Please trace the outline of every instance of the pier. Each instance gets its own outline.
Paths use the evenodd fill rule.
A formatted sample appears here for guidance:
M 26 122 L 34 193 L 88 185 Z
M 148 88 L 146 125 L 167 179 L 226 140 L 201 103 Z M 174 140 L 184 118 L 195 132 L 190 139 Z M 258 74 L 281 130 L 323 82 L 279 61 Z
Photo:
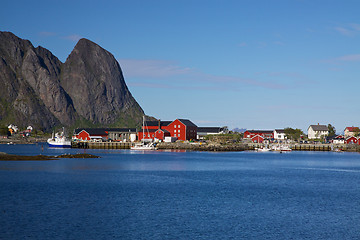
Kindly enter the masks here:
M 158 149 L 178 149 L 198 151 L 234 151 L 255 150 L 255 148 L 267 147 L 271 148 L 278 144 L 248 143 L 250 144 L 227 144 L 223 145 L 219 144 L 204 144 L 184 143 L 180 142 L 174 143 L 163 143 L 165 142 L 156 144 Z M 296 143 L 287 145 L 294 151 L 332 151 L 336 150 L 356 152 L 354 151 L 360 151 L 360 149 L 357 145 L 341 144 L 336 145 L 328 144 L 300 144 Z M 99 149 L 131 149 L 131 142 L 72 142 L 72 148 Z
M 79 148 L 98 149 L 130 149 L 131 145 L 131 143 L 129 142 L 72 142 L 72 148 Z
M 333 144 L 289 144 L 288 146 L 294 151 L 332 151 L 337 149 L 341 149 L 343 151 L 347 151 L 351 150 L 351 147 L 345 144 L 331 145 Z M 272 146 L 276 146 L 278 144 L 267 144 L 255 143 L 253 144 L 249 144 L 249 150 L 253 150 L 256 148 L 265 147 L 266 145 L 270 148 L 272 148 Z

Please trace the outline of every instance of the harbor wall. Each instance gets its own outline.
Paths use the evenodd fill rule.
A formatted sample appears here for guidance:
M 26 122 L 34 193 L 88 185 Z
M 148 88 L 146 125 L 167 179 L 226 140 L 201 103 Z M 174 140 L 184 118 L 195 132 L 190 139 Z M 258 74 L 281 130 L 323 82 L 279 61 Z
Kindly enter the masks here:
M 131 143 L 129 142 L 72 142 L 72 148 L 80 148 L 99 149 L 130 149 L 131 145 Z
M 158 149 L 177 149 L 197 151 L 238 151 L 255 150 L 255 148 L 267 147 L 272 148 L 272 146 L 276 146 L 276 144 L 268 144 L 252 143 L 246 144 L 242 143 L 232 144 L 223 144 L 201 143 L 191 143 L 183 142 L 167 143 L 164 142 L 156 144 Z M 326 144 L 290 144 L 289 147 L 294 151 L 332 151 L 336 150 L 356 152 L 356 151 L 360 151 L 360 146 L 355 145 L 343 144 L 338 145 Z M 71 147 L 75 148 L 104 149 L 130 149 L 131 146 L 131 142 L 73 142 Z
M 289 144 L 288 146 L 294 151 L 333 151 L 337 150 L 346 151 L 358 151 L 359 147 L 355 145 L 343 144 L 293 144 Z M 256 148 L 268 146 L 270 148 L 277 145 L 278 144 L 263 144 L 251 143 L 253 144 L 249 144 L 249 150 L 253 150 Z

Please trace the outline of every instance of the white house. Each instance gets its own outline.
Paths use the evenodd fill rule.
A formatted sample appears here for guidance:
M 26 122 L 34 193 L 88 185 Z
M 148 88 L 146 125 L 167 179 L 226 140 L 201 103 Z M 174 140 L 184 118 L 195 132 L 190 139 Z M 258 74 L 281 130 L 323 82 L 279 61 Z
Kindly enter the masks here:
M 277 140 L 284 140 L 286 139 L 285 130 L 283 129 L 275 129 L 274 132 L 274 139 Z
M 308 138 L 311 139 L 319 139 L 323 137 L 323 136 L 327 136 L 329 133 L 328 127 L 325 125 L 321 125 L 317 124 L 319 125 L 310 125 L 308 129 Z
M 333 138 L 332 143 L 335 144 L 344 144 L 345 143 L 345 139 L 344 136 L 338 135 L 340 136 L 335 136 L 337 137 Z

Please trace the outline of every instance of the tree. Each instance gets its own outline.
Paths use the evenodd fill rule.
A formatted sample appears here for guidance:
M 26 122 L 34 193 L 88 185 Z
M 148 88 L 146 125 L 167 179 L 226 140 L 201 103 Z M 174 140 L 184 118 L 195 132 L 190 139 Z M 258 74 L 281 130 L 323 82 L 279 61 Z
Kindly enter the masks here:
M 335 127 L 330 124 L 328 124 L 328 129 L 329 133 L 328 136 L 331 137 L 336 135 L 336 131 Z
M 8 131 L 9 133 L 8 128 L 4 127 L 2 128 L 0 128 L 0 135 L 4 136 L 8 136 L 9 135 Z
M 357 127 L 356 126 L 353 130 L 355 138 L 356 136 L 357 138 L 360 134 L 360 129 Z
M 300 139 L 301 135 L 304 135 L 303 131 L 300 129 L 295 129 L 288 127 L 289 128 L 285 128 L 284 131 L 287 138 L 292 140 L 296 140 Z

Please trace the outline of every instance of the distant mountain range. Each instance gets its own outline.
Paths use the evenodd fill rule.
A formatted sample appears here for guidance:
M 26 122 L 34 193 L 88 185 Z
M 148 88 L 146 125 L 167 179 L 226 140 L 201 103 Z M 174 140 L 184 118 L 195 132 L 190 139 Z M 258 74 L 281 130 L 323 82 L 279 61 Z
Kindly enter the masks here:
M 9 32 L 0 32 L 0 125 L 14 124 L 23 127 L 30 125 L 44 131 L 49 131 L 53 128 L 61 126 L 72 127 L 94 127 L 98 126 L 105 127 L 133 127 L 140 126 L 144 112 L 131 94 L 125 83 L 120 66 L 112 54 L 90 40 L 80 39 L 64 63 L 63 63 L 47 49 L 40 47 L 34 48 L 30 41 L 22 39 Z
M 232 131 L 234 132 L 243 133 L 247 130 L 243 128 L 239 129 L 241 128 L 234 128 Z

